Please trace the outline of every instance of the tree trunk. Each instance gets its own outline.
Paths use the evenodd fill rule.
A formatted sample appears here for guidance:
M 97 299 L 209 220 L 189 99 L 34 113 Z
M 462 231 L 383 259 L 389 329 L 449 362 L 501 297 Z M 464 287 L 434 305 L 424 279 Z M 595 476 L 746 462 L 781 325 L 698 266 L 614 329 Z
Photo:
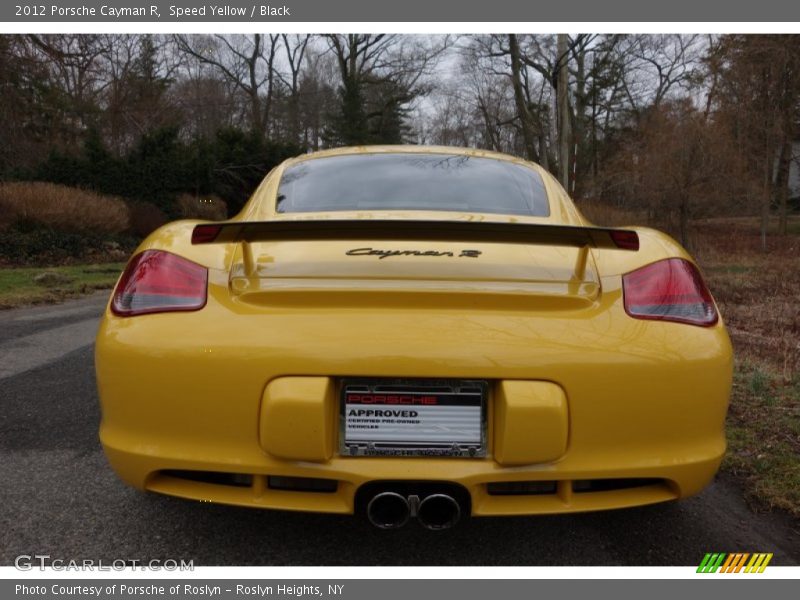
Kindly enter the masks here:
M 689 201 L 686 196 L 682 196 L 679 207 L 679 230 L 681 243 L 686 250 L 691 252 L 689 232 Z
M 509 34 L 509 50 L 511 61 L 511 76 L 516 108 L 520 121 L 523 139 L 528 159 L 533 161 L 538 162 L 539 158 L 537 154 L 534 129 L 532 125 L 532 118 L 529 111 L 522 86 L 521 67 L 520 52 L 516 34 Z
M 583 166 L 584 162 L 583 153 L 585 148 L 587 95 L 586 90 L 586 50 L 582 46 L 575 50 L 576 67 L 576 74 L 573 119 L 572 124 L 573 142 L 572 146 L 574 150 L 572 169 L 572 189 L 578 191 L 578 172 L 585 173 Z
M 546 131 L 543 129 L 541 129 L 538 138 L 539 144 L 540 164 L 545 170 L 550 171 L 548 152 L 547 135 Z
M 561 183 L 565 190 L 569 191 L 570 151 L 570 126 L 569 103 L 569 79 L 567 51 L 568 47 L 568 38 L 566 34 L 559 34 L 557 42 L 558 74 L 557 97 L 558 123 L 559 171 Z
M 765 161 L 764 178 L 761 206 L 761 221 L 760 225 L 761 237 L 761 248 L 763 252 L 767 252 L 767 231 L 769 220 L 769 212 L 771 200 L 773 164 L 773 161 L 768 154 Z
M 254 42 L 253 51 L 247 62 L 248 69 L 249 83 L 248 91 L 250 102 L 251 117 L 253 130 L 260 136 L 264 136 L 264 124 L 261 111 L 261 101 L 259 96 L 258 75 L 258 57 L 260 53 L 261 43 L 261 34 L 254 34 Z
M 599 172 L 598 159 L 598 154 L 597 119 L 598 115 L 597 104 L 597 84 L 593 82 L 592 91 L 592 100 L 591 125 L 591 138 L 590 142 L 591 150 L 591 171 L 595 186 Z
M 779 156 L 778 161 L 775 183 L 775 190 L 778 202 L 779 214 L 778 233 L 785 236 L 787 232 L 787 222 L 789 187 L 789 177 L 792 155 L 792 145 L 790 137 L 784 137 Z

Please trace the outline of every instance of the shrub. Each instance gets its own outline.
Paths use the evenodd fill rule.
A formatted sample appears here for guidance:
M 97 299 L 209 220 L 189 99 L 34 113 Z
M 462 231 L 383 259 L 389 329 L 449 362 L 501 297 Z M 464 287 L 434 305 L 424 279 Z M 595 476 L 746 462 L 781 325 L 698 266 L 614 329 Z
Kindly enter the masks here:
M 183 218 L 191 218 L 211 220 L 223 220 L 227 218 L 227 205 L 223 200 L 216 196 L 210 195 L 199 197 L 188 194 L 181 194 L 176 201 L 176 212 Z
M 0 227 L 5 228 L 18 224 L 22 230 L 43 227 L 66 232 L 90 232 L 102 234 L 117 234 L 129 229 L 130 218 L 128 206 L 122 199 L 72 187 L 42 182 L 9 182 L 0 184 Z
M 166 214 L 158 207 L 152 203 L 142 202 L 130 203 L 130 231 L 135 235 L 144 238 L 169 220 Z
M 27 228 L 23 229 L 16 226 L 0 231 L 0 266 L 19 265 L 50 265 L 65 264 L 76 261 L 100 262 L 124 260 L 137 244 L 139 240 L 123 234 L 76 233 L 60 231 L 44 227 Z

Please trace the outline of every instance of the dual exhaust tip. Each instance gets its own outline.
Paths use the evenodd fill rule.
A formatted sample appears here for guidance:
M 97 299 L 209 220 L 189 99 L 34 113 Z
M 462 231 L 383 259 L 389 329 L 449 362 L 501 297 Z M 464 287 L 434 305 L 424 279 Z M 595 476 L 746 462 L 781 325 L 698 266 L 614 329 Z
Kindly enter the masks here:
M 448 494 L 436 493 L 421 498 L 417 495 L 404 496 L 396 492 L 387 491 L 375 495 L 369 502 L 367 506 L 367 515 L 370 522 L 375 526 L 381 529 L 397 529 L 404 526 L 412 517 L 416 518 L 423 527 L 430 530 L 446 530 L 457 524 L 461 517 L 461 507 L 457 500 Z

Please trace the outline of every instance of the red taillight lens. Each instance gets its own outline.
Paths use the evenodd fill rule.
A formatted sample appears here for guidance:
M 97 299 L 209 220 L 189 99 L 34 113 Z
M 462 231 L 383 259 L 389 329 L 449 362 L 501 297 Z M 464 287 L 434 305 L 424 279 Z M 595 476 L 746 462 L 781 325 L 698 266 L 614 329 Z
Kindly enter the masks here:
M 134 257 L 127 266 L 115 290 L 111 305 L 112 311 L 119 316 L 129 316 L 150 313 L 176 311 L 189 311 L 201 309 L 206 304 L 208 272 L 205 267 L 168 252 L 153 250 L 147 250 Z
M 717 322 L 718 316 L 713 300 L 695 265 L 684 259 L 672 258 L 651 264 L 623 276 L 624 305 L 627 313 L 633 318 L 664 320 L 704 326 L 711 326 Z

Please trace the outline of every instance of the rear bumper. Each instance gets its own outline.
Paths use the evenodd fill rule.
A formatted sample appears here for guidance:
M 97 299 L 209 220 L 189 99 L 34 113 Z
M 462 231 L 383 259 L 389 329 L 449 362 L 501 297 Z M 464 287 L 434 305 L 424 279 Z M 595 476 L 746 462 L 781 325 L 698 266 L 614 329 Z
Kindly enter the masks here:
M 338 513 L 353 513 L 358 487 L 375 481 L 439 481 L 460 484 L 470 493 L 472 515 L 540 514 L 620 508 L 676 499 L 699 492 L 714 476 L 725 450 L 724 423 L 730 389 L 732 359 L 729 341 L 721 324 L 711 328 L 629 319 L 622 310 L 620 291 L 606 281 L 601 301 L 591 309 L 530 312 L 514 310 L 481 313 L 467 308 L 423 311 L 402 307 L 350 310 L 332 306 L 264 309 L 232 304 L 224 295 L 211 294 L 207 308 L 200 312 L 121 319 L 108 314 L 101 325 L 96 348 L 98 383 L 102 409 L 101 440 L 111 465 L 123 480 L 137 488 L 199 500 L 265 508 Z M 270 382 L 286 377 L 327 379 L 333 388 L 342 377 L 428 377 L 487 380 L 491 387 L 488 409 L 488 455 L 484 458 L 370 458 L 340 456 L 337 451 L 338 412 L 322 406 L 318 412 L 319 428 L 286 437 L 276 446 L 264 432 L 264 397 Z M 520 447 L 503 438 L 499 399 L 502 382 L 555 382 L 565 393 L 567 426 L 563 451 L 544 460 L 525 463 L 502 461 L 501 447 Z M 270 477 L 317 478 L 336 482 L 334 492 L 291 491 L 270 487 Z M 550 481 L 544 494 L 493 495 L 489 483 Z M 236 485 L 175 476 L 175 470 L 244 475 Z M 287 424 L 315 412 L 313 400 L 281 413 Z M 628 487 L 624 481 L 604 491 L 586 481 L 648 479 Z M 536 411 L 516 413 L 515 419 L 529 419 L 530 431 L 537 429 Z M 535 454 L 542 437 L 529 440 Z
M 437 459 L 335 458 L 320 465 L 275 461 L 264 455 L 252 464 L 243 464 L 238 460 L 223 461 L 199 457 L 190 460 L 133 453 L 104 443 L 104 448 L 111 465 L 127 483 L 146 490 L 201 501 L 260 508 L 336 513 L 353 513 L 358 487 L 371 482 L 424 481 L 456 483 L 464 487 L 470 495 L 473 516 L 544 514 L 590 511 L 638 506 L 682 498 L 698 492 L 710 482 L 719 467 L 725 443 L 706 449 L 707 457 L 695 456 L 683 463 L 651 467 L 597 464 L 587 460 L 581 469 L 559 465 L 541 465 L 528 468 L 502 468 L 491 460 Z M 334 492 L 293 491 L 270 488 L 270 477 L 278 476 L 332 480 L 337 483 Z M 554 489 L 533 494 L 492 494 L 489 484 L 532 481 L 554 483 Z M 238 484 L 193 480 L 173 473 L 184 469 L 225 474 L 251 475 Z M 615 480 L 611 489 L 579 491 L 582 487 L 606 478 Z

